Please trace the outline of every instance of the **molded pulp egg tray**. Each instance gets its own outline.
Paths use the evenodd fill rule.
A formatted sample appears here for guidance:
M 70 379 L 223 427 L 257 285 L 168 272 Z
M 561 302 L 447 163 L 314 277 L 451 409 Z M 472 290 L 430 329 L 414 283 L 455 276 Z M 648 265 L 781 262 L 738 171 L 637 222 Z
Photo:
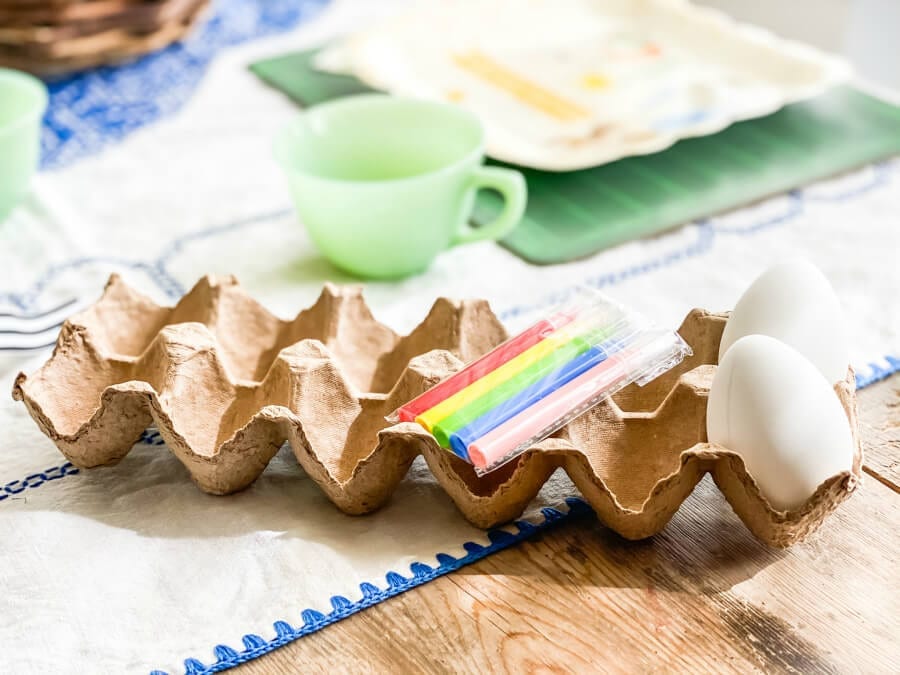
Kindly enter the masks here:
M 856 448 L 853 469 L 827 479 L 803 505 L 789 512 L 777 511 L 767 501 L 735 452 L 705 442 L 707 397 L 727 316 L 693 309 L 678 330 L 695 354 L 645 387 L 631 385 L 508 464 L 479 479 L 471 466 L 437 445 L 430 435 L 414 423 L 388 424 L 384 416 L 508 337 L 486 302 L 437 300 L 424 320 L 409 335 L 400 336 L 374 319 L 358 288 L 325 287 L 316 303 L 288 322 L 274 316 L 245 293 L 233 278 L 204 277 L 174 308 L 160 307 L 113 275 L 98 303 L 65 322 L 51 358 L 33 376 L 18 375 L 13 391 L 43 431 L 76 467 L 87 468 L 115 464 L 127 454 L 146 428 L 153 425 L 202 491 L 224 495 L 250 486 L 287 439 L 302 467 L 338 508 L 349 514 L 365 514 L 383 506 L 419 454 L 466 519 L 486 529 L 518 517 L 556 469 L 562 467 L 605 524 L 630 540 L 659 533 L 707 471 L 740 518 L 758 538 L 774 546 L 788 546 L 809 534 L 858 486 L 861 465 L 852 370 L 835 388 L 854 432 Z

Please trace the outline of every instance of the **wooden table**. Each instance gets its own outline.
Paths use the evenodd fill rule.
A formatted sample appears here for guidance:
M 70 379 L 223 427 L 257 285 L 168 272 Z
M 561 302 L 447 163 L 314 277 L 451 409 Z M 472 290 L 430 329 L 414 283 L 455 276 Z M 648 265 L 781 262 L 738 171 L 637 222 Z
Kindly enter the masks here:
M 245 675 L 308 672 L 623 672 L 699 672 L 900 673 L 900 454 L 900 375 L 859 392 L 862 434 L 866 453 L 864 485 L 810 539 L 787 550 L 770 549 L 753 538 L 736 517 L 707 476 L 661 534 L 641 542 L 626 542 L 589 516 L 572 519 L 524 543 L 375 606 L 237 669 Z

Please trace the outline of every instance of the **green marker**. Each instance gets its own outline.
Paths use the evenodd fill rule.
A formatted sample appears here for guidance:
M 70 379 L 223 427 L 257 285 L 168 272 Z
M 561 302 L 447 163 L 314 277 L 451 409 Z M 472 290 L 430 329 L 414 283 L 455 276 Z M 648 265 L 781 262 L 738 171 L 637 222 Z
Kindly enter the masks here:
M 602 329 L 596 329 L 575 337 L 516 375 L 492 389 L 433 426 L 432 434 L 442 447 L 450 449 L 450 436 L 494 408 L 514 397 L 522 391 L 608 338 L 615 328 L 606 327 Z

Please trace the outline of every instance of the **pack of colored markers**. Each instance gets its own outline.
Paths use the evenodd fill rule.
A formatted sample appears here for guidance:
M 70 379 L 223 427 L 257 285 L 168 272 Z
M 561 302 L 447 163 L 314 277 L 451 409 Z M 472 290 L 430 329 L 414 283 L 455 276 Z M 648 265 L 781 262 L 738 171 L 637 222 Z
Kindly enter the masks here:
M 398 409 L 387 419 L 392 422 L 416 422 L 433 435 L 439 445 L 472 464 L 480 476 L 506 463 L 632 382 L 641 386 L 675 366 L 693 352 L 675 331 L 658 329 L 641 315 L 597 292 L 583 288 L 574 299 Z

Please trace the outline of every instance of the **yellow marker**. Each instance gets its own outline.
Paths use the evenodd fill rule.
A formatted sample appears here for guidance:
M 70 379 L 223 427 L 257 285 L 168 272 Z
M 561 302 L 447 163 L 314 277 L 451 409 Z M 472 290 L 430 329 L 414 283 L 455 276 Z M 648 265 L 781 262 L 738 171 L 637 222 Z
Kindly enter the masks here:
M 458 102 L 462 101 L 465 97 L 464 93 L 459 90 L 455 89 L 453 90 L 449 90 L 446 95 L 447 99 L 452 102 Z
M 453 59 L 455 64 L 488 82 L 506 91 L 524 103 L 548 115 L 564 121 L 590 117 L 590 111 L 573 102 L 569 101 L 538 85 L 522 77 L 515 72 L 496 62 L 478 50 L 473 50 L 460 54 L 454 54 Z
M 594 73 L 588 73 L 583 76 L 581 83 L 584 88 L 595 91 L 607 88 L 610 84 L 610 80 L 606 77 L 600 74 Z
M 569 342 L 577 335 L 578 328 L 570 325 L 551 334 L 535 345 L 436 405 L 416 417 L 415 421 L 432 433 L 434 426 L 457 411 L 519 373 Z

